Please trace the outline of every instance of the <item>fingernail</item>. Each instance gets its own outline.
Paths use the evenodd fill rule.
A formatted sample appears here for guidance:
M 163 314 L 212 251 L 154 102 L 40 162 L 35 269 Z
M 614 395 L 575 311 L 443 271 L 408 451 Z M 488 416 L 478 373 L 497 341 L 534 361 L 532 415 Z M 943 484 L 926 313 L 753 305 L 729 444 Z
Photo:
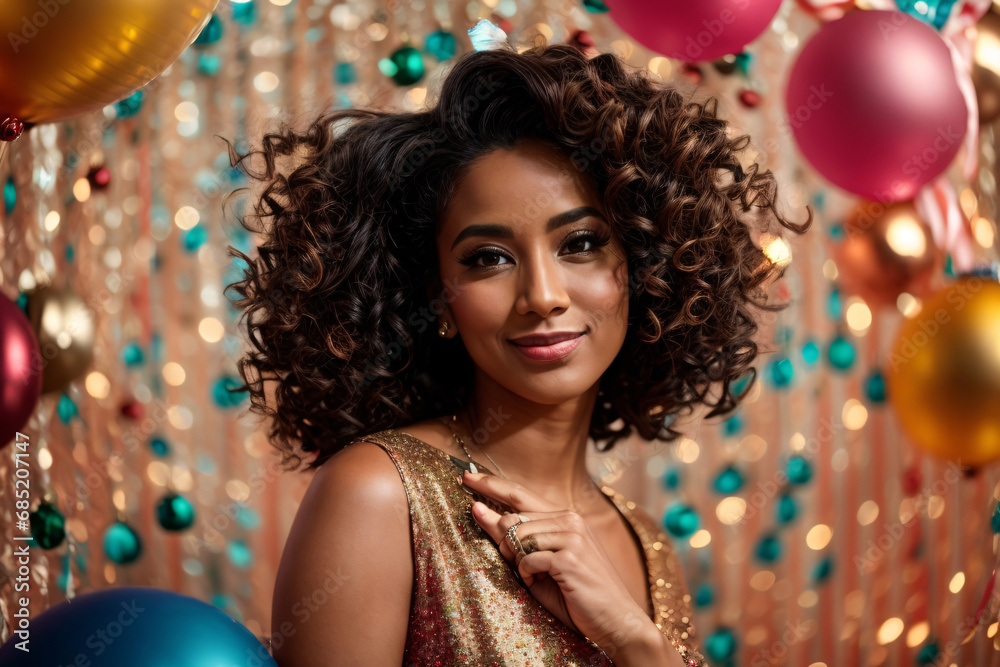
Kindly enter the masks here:
M 460 485 L 464 484 L 464 481 L 462 476 L 457 476 L 456 478 L 458 482 Z

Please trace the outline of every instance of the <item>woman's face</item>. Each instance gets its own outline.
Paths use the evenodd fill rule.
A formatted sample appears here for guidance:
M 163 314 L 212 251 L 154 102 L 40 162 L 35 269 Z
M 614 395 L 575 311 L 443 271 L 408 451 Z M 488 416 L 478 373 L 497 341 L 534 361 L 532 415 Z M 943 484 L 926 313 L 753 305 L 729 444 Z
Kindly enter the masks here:
M 524 141 L 512 150 L 496 150 L 476 160 L 464 174 L 440 226 L 437 242 L 441 278 L 450 298 L 449 310 L 442 315 L 458 333 L 479 372 L 521 397 L 542 404 L 556 404 L 579 396 L 592 389 L 618 353 L 626 336 L 628 313 L 627 259 L 619 241 L 615 241 L 596 192 L 562 152 L 538 141 Z M 573 339 L 559 343 L 516 339 L 535 334 L 564 333 Z

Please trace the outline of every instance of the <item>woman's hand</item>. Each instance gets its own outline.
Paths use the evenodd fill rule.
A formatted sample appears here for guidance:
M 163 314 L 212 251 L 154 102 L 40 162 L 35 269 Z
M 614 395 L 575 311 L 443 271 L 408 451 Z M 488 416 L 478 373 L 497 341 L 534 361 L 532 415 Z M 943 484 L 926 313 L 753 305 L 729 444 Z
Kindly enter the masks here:
M 508 561 L 513 562 L 532 595 L 556 617 L 609 652 L 618 650 L 630 644 L 650 641 L 650 629 L 660 634 L 646 613 L 631 596 L 614 567 L 580 515 L 572 511 L 560 509 L 517 484 L 494 475 L 464 473 L 463 482 L 471 489 L 511 506 L 517 513 L 499 514 L 482 503 L 473 503 L 473 516 L 497 544 L 501 553 Z M 518 521 L 519 517 L 527 519 L 517 527 L 516 534 L 528 554 L 515 553 L 506 535 L 508 529 Z

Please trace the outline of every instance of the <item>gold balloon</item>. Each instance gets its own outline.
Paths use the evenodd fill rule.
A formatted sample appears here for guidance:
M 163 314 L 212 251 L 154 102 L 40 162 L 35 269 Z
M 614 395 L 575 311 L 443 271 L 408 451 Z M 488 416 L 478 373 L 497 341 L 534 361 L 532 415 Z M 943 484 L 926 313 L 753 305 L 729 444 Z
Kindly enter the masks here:
M 1000 14 L 996 10 L 996 5 L 993 6 L 976 25 L 977 37 L 974 46 L 973 57 L 972 78 L 977 94 L 980 125 L 987 125 L 1000 116 Z
M 72 290 L 43 287 L 28 294 L 27 315 L 38 340 L 43 362 L 42 393 L 61 390 L 83 374 L 90 366 L 93 360 L 93 350 L 95 338 L 95 314 Z
M 944 254 L 934 243 L 932 231 L 927 223 L 920 218 L 912 202 L 904 201 L 887 205 L 872 201 L 862 201 L 848 215 L 843 223 L 844 237 L 834 251 L 839 283 L 846 293 L 859 295 L 870 305 L 893 305 L 903 291 L 919 297 L 927 296 L 932 292 L 935 279 L 939 278 L 943 268 Z
M 902 323 L 886 363 L 889 400 L 905 433 L 914 444 L 936 456 L 964 465 L 977 466 L 1000 459 L 1000 283 L 986 278 L 966 275 L 925 301 L 920 312 Z
M 76 0 L 0 0 L 0 34 L 5 42 L 0 49 L 0 119 L 11 116 L 28 123 L 52 122 L 104 107 L 129 95 L 148 83 L 170 65 L 196 37 L 209 20 L 218 0 L 102 0 L 95 2 Z

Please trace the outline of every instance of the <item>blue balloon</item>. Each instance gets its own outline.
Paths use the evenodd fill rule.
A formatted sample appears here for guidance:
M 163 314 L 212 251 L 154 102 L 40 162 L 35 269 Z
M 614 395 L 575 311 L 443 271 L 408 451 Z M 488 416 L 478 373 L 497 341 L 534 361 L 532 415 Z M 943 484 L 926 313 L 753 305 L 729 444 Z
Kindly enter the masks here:
M 159 667 L 165 665 L 180 667 L 219 667 L 223 665 L 244 665 L 248 667 L 278 667 L 266 648 L 248 629 L 224 612 L 200 600 L 174 592 L 145 586 L 122 586 L 87 593 L 49 608 L 32 620 L 28 629 L 19 631 L 15 622 L 14 633 L 0 649 L 0 665 L 7 667 L 47 667 L 78 665 L 93 667 Z M 31 652 L 22 650 L 18 645 L 27 647 Z

